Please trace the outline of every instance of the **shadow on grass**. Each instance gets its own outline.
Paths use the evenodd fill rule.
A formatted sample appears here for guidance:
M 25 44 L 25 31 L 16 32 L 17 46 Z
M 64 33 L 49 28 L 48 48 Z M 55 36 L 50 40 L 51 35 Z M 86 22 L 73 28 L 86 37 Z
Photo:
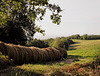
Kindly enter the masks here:
M 75 50 L 76 50 L 76 47 L 81 45 L 73 45 L 69 46 L 69 47 L 68 51 Z
M 78 55 L 68 55 L 68 58 L 84 58 L 82 56 Z
M 68 55 L 68 58 L 81 58 L 82 59 L 90 57 L 90 58 L 94 56 L 83 56 L 85 57 L 78 55 Z
M 70 45 L 68 50 L 71 51 L 72 50 L 76 50 L 76 47 L 81 45 L 75 45 L 71 44 L 73 45 Z M 81 43 L 79 42 L 74 42 L 74 44 L 79 44 Z

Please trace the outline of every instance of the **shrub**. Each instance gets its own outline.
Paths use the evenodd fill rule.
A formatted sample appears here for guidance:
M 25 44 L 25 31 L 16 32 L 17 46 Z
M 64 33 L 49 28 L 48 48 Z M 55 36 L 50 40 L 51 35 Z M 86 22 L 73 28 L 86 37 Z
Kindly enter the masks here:
M 73 43 L 73 41 L 69 39 L 65 38 L 56 38 L 54 41 L 53 46 L 51 47 L 58 48 L 63 48 L 68 50 L 69 45 Z
M 45 43 L 44 41 L 36 39 L 32 40 L 27 43 L 27 46 L 33 46 L 41 48 L 44 48 L 49 47 L 48 43 Z
M 51 38 L 43 40 L 45 43 L 49 45 L 49 47 L 52 47 L 54 40 L 53 38 Z

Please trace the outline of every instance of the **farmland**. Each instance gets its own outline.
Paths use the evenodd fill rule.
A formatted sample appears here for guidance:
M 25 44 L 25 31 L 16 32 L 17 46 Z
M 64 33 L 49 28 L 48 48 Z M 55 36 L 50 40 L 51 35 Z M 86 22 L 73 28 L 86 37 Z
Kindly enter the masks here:
M 5 58 L 6 57 L 0 54 L 0 60 L 5 63 L 4 65 L 8 65 L 9 66 L 4 69 L 1 69 L 0 71 L 0 75 L 7 76 L 5 75 L 12 76 L 44 76 L 42 75 L 47 76 L 56 76 L 54 75 L 61 76 L 75 76 L 73 75 L 80 76 L 88 76 L 90 75 L 95 76 L 99 76 L 100 72 L 100 68 L 99 64 L 96 64 L 95 61 L 97 57 L 98 54 L 99 56 L 100 48 L 100 40 L 73 40 L 75 43 L 71 45 L 70 44 L 69 50 L 67 50 L 68 55 L 68 59 L 63 59 L 56 61 L 45 62 L 35 63 L 36 64 L 32 63 L 20 65 L 16 65 L 11 62 Z M 3 66 L 3 64 L 1 65 Z

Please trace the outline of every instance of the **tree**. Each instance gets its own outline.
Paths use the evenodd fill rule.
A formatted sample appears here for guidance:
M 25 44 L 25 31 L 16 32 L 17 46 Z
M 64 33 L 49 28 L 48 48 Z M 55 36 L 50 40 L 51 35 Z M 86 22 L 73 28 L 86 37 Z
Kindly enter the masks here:
M 88 35 L 86 34 L 85 33 L 82 37 L 83 40 L 87 40 Z
M 62 11 L 61 9 L 58 5 L 52 4 L 49 3 L 49 0 L 1 0 L 0 3 L 0 23 L 1 33 L 3 32 L 7 34 L 5 34 L 6 36 L 4 37 L 2 37 L 3 35 L 0 35 L 0 39 L 1 38 L 0 40 L 5 40 L 3 39 L 6 37 L 10 38 L 5 41 L 5 42 L 17 44 L 21 44 L 26 42 L 27 40 L 31 40 L 36 32 L 38 32 L 44 34 L 45 31 L 43 30 L 35 24 L 35 21 L 38 20 L 43 20 L 43 18 L 45 15 L 47 9 L 48 9 L 52 12 L 52 16 L 51 14 L 50 17 L 53 23 L 58 24 L 60 24 L 61 20 L 61 15 L 58 14 Z M 7 30 L 12 28 L 12 30 L 9 30 L 9 33 Z M 12 38 L 15 41 L 11 42 Z M 17 32 L 20 33 L 22 34 L 16 34 Z M 21 29 L 19 30 L 15 30 L 15 28 L 17 29 Z M 12 33 L 14 34 L 16 35 L 12 35 Z M 16 36 L 20 35 L 19 36 L 19 37 Z M 22 38 L 21 40 L 19 39 Z M 11 39 L 10 41 L 8 40 Z M 13 32 L 10 32 L 11 31 Z

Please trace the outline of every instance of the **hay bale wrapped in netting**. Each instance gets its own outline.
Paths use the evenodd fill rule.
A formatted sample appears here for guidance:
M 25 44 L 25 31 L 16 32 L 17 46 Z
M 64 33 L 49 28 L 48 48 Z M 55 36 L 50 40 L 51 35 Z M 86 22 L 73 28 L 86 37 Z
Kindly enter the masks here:
M 48 53 L 48 57 L 47 61 L 53 61 L 55 56 L 54 55 L 54 54 L 51 49 L 47 48 L 43 48 L 42 50 L 46 50 Z
M 5 43 L 4 43 L 0 41 L 0 52 L 2 52 L 2 54 L 6 56 L 7 54 L 8 56 L 8 54 Z
M 54 48 L 49 47 L 48 49 L 49 49 L 53 52 L 54 56 L 54 60 L 57 60 L 62 58 L 61 55 L 60 51 Z
M 55 48 L 60 51 L 61 55 L 63 58 L 67 58 L 67 53 L 65 49 L 61 48 Z

